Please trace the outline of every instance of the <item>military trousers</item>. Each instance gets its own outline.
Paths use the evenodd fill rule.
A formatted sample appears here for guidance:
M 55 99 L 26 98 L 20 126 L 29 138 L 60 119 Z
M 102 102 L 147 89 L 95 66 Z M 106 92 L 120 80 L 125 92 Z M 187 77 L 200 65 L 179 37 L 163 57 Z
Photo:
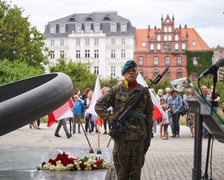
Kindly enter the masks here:
M 113 154 L 114 165 L 117 173 L 117 176 L 118 180 L 140 180 L 141 176 L 141 170 L 143 166 L 144 162 L 144 153 L 145 141 L 146 140 L 143 139 L 139 140 L 123 140 L 115 141 L 114 145 Z

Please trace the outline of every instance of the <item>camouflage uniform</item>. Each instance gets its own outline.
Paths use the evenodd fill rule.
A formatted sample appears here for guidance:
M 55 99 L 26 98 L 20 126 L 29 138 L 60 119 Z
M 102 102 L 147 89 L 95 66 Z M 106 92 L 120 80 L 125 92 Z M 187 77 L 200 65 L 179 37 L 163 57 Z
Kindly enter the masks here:
M 128 119 L 131 124 L 131 128 L 127 131 L 122 134 L 119 139 L 114 142 L 113 157 L 115 167 L 117 172 L 118 180 L 123 180 L 132 179 L 136 180 L 140 179 L 141 175 L 141 169 L 143 166 L 144 162 L 145 148 L 144 150 L 146 138 L 151 138 L 152 130 L 152 113 L 153 107 L 151 99 L 148 90 L 145 90 L 144 96 L 136 106 L 134 110 L 135 112 L 146 115 L 144 119 L 140 118 L 137 116 L 131 115 Z M 127 103 L 137 95 L 144 87 L 137 83 L 137 85 L 131 90 L 126 87 L 124 83 L 122 83 L 115 86 L 102 98 L 98 100 L 96 104 L 95 109 L 99 116 L 105 120 L 108 120 L 111 125 L 114 118 L 118 116 L 124 109 Z M 113 116 L 106 109 L 111 106 L 113 107 Z

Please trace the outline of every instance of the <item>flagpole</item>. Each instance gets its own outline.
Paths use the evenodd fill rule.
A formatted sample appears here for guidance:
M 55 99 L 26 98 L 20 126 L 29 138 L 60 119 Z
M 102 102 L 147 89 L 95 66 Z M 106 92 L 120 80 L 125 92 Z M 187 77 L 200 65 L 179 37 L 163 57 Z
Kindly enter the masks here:
M 98 147 L 97 154 L 102 154 L 101 150 L 100 149 L 100 131 L 99 120 L 99 116 L 97 116 L 97 120 L 98 124 L 97 122 L 98 132 Z
M 87 136 L 86 132 L 81 121 L 80 116 L 79 116 L 76 108 L 74 107 L 75 112 L 76 110 L 76 116 L 78 119 L 84 134 L 88 143 L 90 149 L 89 153 L 94 153 L 94 151 Z

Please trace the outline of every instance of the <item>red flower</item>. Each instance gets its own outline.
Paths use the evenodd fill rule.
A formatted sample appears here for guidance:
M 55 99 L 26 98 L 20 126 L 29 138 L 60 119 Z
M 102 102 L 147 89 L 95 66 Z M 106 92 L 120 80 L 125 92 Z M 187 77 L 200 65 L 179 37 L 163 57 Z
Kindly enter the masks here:
M 56 160 L 50 159 L 48 162 L 56 166 Z

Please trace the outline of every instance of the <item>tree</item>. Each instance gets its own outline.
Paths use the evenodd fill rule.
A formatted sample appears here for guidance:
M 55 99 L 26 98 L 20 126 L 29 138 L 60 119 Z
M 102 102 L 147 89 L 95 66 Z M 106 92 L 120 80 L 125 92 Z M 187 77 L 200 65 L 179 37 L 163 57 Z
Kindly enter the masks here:
M 0 56 L 0 60 L 7 59 L 11 61 L 17 60 L 24 61 L 33 66 L 39 66 L 42 61 L 46 62 L 46 58 L 44 54 L 47 50 L 45 47 L 43 35 L 35 28 L 37 27 L 32 27 L 28 21 L 28 17 L 22 17 L 23 10 L 15 5 L 12 7 L 5 1 L 0 1 Z
M 62 58 L 57 60 L 57 64 L 54 66 L 50 67 L 50 71 L 53 72 L 62 72 L 68 75 L 72 80 L 74 87 L 75 90 L 79 90 L 78 89 L 82 92 L 84 91 L 84 89 L 88 87 L 92 89 L 93 90 L 95 85 L 96 75 L 91 73 L 86 67 L 84 64 L 78 63 L 77 63 L 70 61 L 68 63 Z
M 1 85 L 19 80 L 31 77 L 37 75 L 43 74 L 44 72 L 43 70 L 36 68 L 32 66 L 29 66 L 26 62 L 22 61 L 22 62 L 17 60 L 11 61 L 5 59 L 0 61 L 0 85 Z

